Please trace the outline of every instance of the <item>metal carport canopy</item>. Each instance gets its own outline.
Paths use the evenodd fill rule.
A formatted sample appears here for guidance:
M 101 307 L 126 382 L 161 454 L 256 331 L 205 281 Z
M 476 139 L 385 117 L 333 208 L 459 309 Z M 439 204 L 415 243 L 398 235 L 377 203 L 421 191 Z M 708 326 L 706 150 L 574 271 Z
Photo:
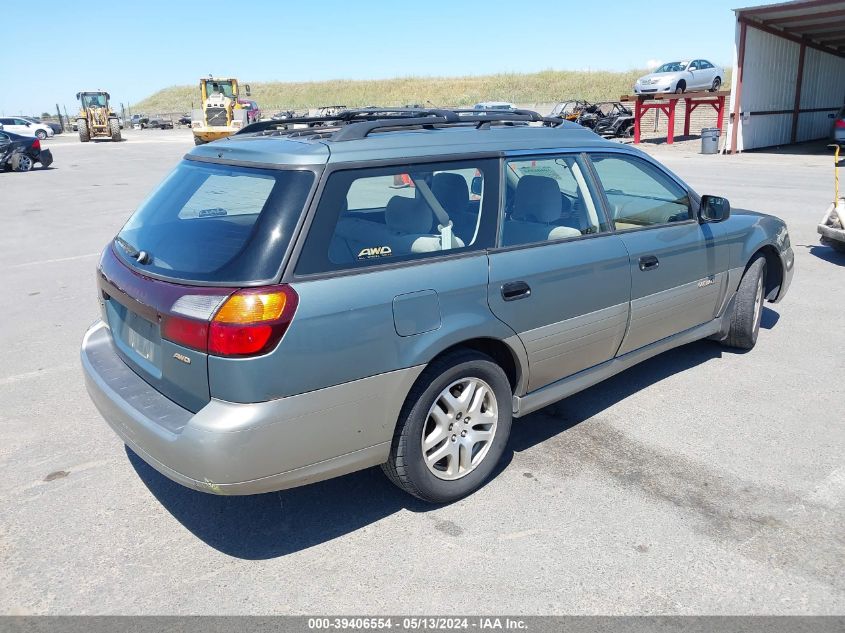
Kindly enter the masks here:
M 748 149 L 824 138 L 829 132 L 831 117 L 845 102 L 845 0 L 797 0 L 789 2 L 737 9 L 736 53 L 732 83 L 731 115 L 728 132 L 731 153 Z

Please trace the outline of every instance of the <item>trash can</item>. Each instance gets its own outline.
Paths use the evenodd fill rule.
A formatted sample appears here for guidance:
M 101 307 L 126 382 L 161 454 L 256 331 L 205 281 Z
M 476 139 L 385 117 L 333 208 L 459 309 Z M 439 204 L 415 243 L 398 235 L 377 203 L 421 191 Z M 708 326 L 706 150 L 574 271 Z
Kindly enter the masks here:
M 722 131 L 718 128 L 703 128 L 701 132 L 701 154 L 717 154 L 718 152 L 719 138 Z

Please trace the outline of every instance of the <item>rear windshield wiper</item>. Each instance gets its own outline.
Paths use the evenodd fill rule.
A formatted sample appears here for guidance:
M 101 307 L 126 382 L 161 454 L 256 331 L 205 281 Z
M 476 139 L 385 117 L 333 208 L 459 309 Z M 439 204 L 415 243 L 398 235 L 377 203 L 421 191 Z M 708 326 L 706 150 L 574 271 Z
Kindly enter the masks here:
M 115 241 L 118 242 L 125 251 L 129 257 L 137 260 L 141 264 L 148 263 L 153 258 L 145 251 L 140 250 L 136 248 L 127 241 L 119 236 L 115 236 Z

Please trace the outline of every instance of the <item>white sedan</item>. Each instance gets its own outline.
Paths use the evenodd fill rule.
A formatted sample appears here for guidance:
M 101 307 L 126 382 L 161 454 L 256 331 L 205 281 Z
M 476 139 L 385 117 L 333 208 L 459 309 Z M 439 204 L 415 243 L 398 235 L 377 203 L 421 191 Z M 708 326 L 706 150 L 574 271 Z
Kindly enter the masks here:
M 54 132 L 52 128 L 45 124 L 35 122 L 22 117 L 5 117 L 0 119 L 0 129 L 9 132 L 26 136 L 34 136 L 42 140 L 54 136 Z
M 690 61 L 677 61 L 664 64 L 651 73 L 638 79 L 634 87 L 635 94 L 663 93 L 683 93 L 689 91 L 709 90 L 714 92 L 719 90 L 725 77 L 725 72 L 723 68 L 719 67 L 704 59 L 697 59 Z

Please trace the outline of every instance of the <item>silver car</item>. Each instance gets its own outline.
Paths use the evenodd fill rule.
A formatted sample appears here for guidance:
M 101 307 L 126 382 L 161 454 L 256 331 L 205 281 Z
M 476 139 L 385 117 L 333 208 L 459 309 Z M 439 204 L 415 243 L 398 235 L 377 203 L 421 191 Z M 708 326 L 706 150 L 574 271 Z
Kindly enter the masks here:
M 780 301 L 791 284 L 794 258 L 785 224 L 774 216 L 731 210 L 727 199 L 700 195 L 655 160 L 637 150 L 605 139 L 576 124 L 526 111 L 474 113 L 416 109 L 381 111 L 366 109 L 325 117 L 317 130 L 296 127 L 303 119 L 257 122 L 233 137 L 194 148 L 103 250 L 96 274 L 100 317 L 83 338 L 82 358 L 89 394 L 109 425 L 130 449 L 164 475 L 184 485 L 215 494 L 254 494 L 300 485 L 378 465 L 403 490 L 430 502 L 452 502 L 480 488 L 494 473 L 507 448 L 511 422 L 671 348 L 708 337 L 734 348 L 751 349 L 757 341 L 764 301 Z
M 714 92 L 720 90 L 725 74 L 725 70 L 704 59 L 696 59 L 691 61 L 676 61 L 663 64 L 651 73 L 638 79 L 634 87 L 634 92 L 638 94 L 661 93 L 683 93 L 689 91 L 709 90 Z

